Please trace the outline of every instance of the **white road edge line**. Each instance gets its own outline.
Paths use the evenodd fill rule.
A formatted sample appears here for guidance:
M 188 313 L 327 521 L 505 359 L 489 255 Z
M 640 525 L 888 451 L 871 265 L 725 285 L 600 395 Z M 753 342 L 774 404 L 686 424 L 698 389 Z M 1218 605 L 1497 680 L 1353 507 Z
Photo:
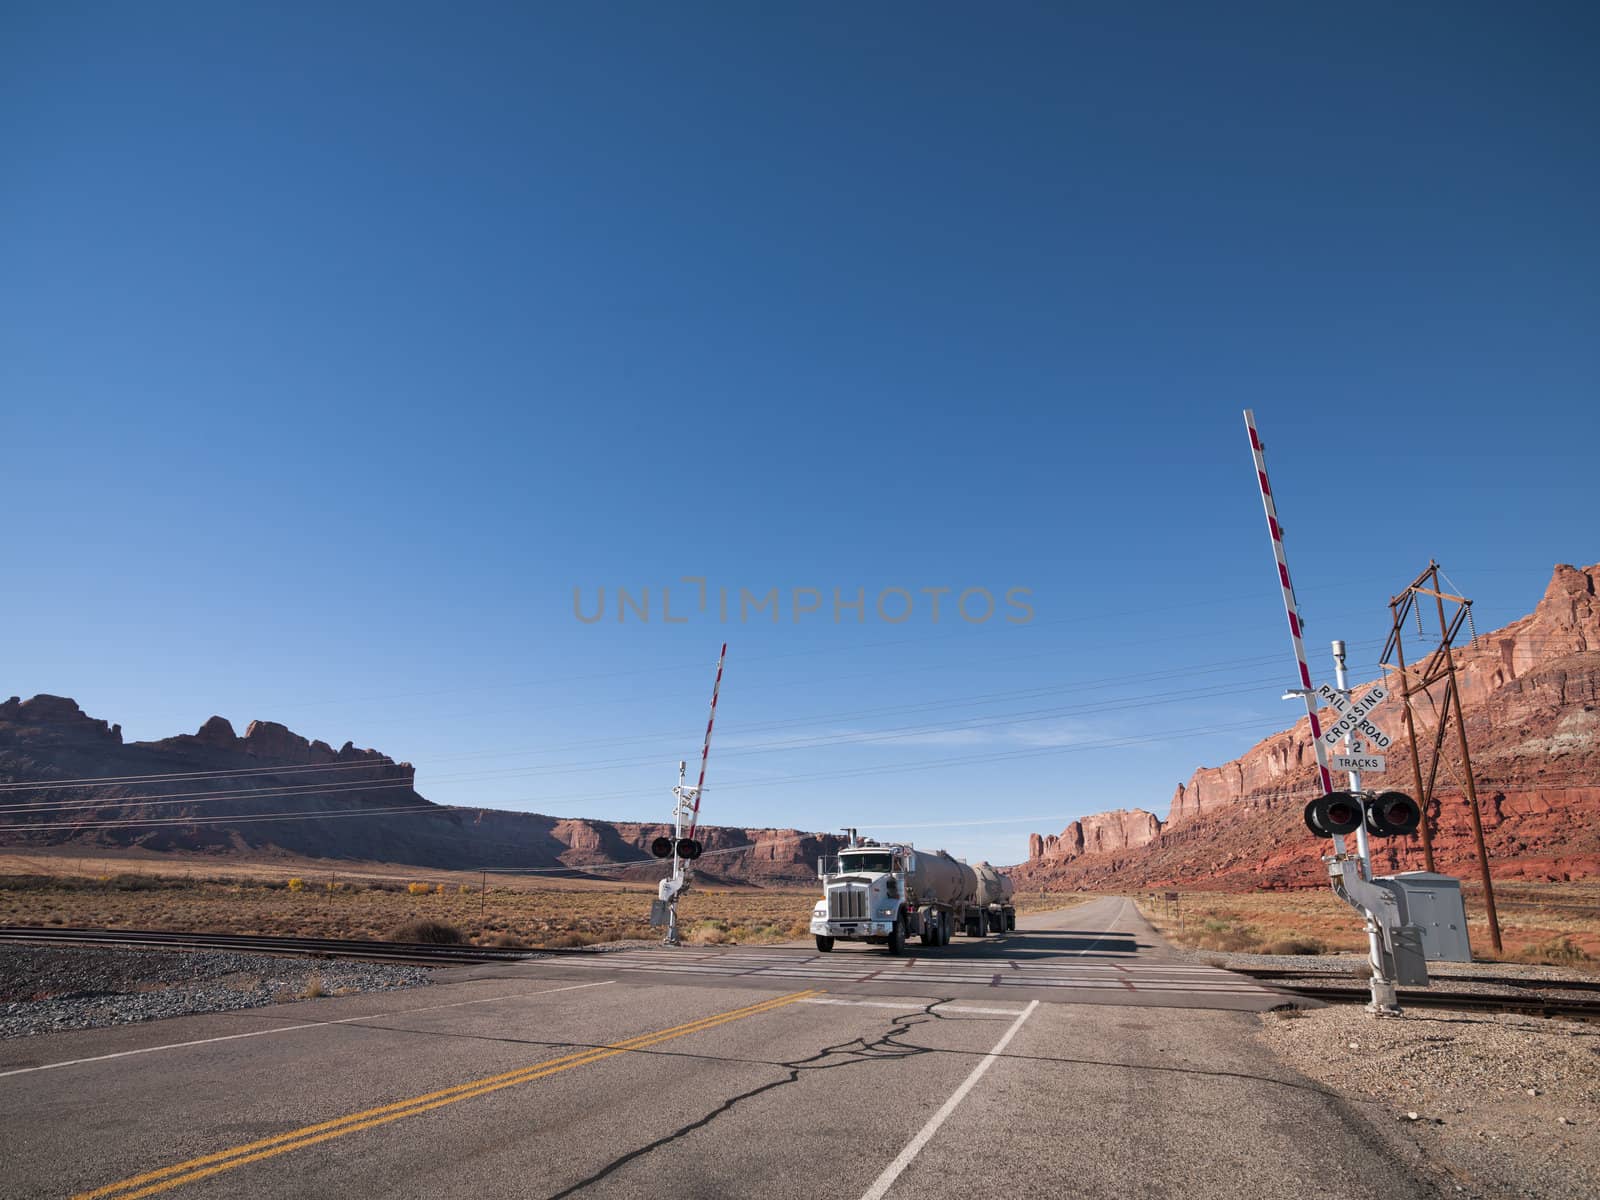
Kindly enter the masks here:
M 903 1171 L 914 1159 L 1004 1050 L 1025 1021 L 1039 1006 L 1040 1002 L 1035 1000 L 1030 1002 L 995 1045 L 940 1108 L 887 1167 L 862 1196 L 860 1200 L 881 1200 Z
M 412 1013 L 425 1012 L 607 985 L 617 981 L 606 980 L 529 992 L 514 993 L 492 997 L 378 1013 L 327 1021 L 321 1021 L 147 1047 L 101 1055 L 2 1071 L 0 1078 L 195 1046 L 379 1019 L 400 1017 Z

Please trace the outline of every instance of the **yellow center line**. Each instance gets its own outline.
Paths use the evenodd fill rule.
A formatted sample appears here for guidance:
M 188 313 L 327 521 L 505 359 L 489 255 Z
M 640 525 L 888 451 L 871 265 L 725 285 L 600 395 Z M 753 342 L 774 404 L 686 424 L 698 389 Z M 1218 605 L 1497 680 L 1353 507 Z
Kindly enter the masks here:
M 780 1008 L 820 993 L 821 989 L 809 989 L 602 1046 L 580 1051 L 503 1073 L 372 1108 L 196 1158 L 75 1195 L 71 1200 L 137 1200 L 241 1166 L 489 1093 L 541 1079 L 571 1069 Z

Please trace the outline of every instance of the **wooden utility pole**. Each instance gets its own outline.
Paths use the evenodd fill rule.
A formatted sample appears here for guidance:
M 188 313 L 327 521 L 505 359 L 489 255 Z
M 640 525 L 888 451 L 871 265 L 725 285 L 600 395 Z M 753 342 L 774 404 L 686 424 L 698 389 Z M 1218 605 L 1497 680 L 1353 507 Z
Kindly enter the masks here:
M 1464 722 L 1462 696 L 1457 680 L 1450 639 L 1448 635 L 1442 594 L 1440 588 L 1438 563 L 1431 562 L 1431 571 L 1445 662 L 1456 700 L 1454 714 L 1463 767 L 1463 783 L 1469 804 L 1469 810 L 1483 882 L 1486 909 L 1494 948 L 1498 954 L 1503 949 L 1492 884 L 1482 829 Z
M 1391 599 L 1390 605 L 1393 622 L 1391 638 L 1401 679 L 1404 720 L 1410 749 L 1417 800 L 1422 812 L 1422 818 L 1419 829 L 1423 849 L 1425 870 L 1431 873 L 1436 871 L 1432 845 L 1429 810 L 1429 795 L 1423 789 L 1419 756 L 1411 700 L 1410 676 L 1407 672 L 1401 637 L 1403 618 L 1397 613 L 1398 599 Z
M 1406 721 L 1423 819 L 1421 827 L 1428 870 L 1434 870 L 1428 814 L 1442 753 L 1447 721 L 1453 720 L 1463 766 L 1462 782 L 1479 863 L 1491 940 L 1495 953 L 1504 951 L 1464 722 L 1463 700 L 1451 646 L 1464 620 L 1470 624 L 1471 601 L 1461 596 L 1442 592 L 1439 563 L 1431 559 L 1428 567 L 1390 603 L 1393 624 L 1381 661 L 1388 665 L 1391 654 L 1397 658 L 1394 667 L 1401 673 Z M 1440 642 L 1424 664 L 1415 668 L 1419 677 L 1413 689 L 1410 670 L 1405 665 L 1400 636 L 1404 621 L 1422 595 L 1434 597 L 1439 627 Z M 1415 692 L 1428 693 L 1433 684 L 1445 682 L 1444 704 L 1438 718 L 1433 759 L 1425 791 L 1423 787 L 1410 700 Z M 1448 599 L 1458 606 L 1453 617 L 1447 621 L 1444 602 Z

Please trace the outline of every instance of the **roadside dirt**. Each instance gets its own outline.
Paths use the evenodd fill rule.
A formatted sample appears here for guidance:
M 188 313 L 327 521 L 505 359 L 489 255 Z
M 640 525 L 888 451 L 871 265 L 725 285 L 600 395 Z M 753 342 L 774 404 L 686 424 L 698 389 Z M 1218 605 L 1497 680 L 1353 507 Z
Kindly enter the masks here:
M 1600 1196 L 1600 1028 L 1589 1024 L 1531 1017 L 1438 1010 L 1377 1021 L 1358 1009 L 1340 1006 L 1302 1012 L 1298 1016 L 1263 1015 L 1260 1036 L 1286 1064 L 1344 1096 L 1388 1137 L 1410 1144 L 1442 1175 L 1447 1193 L 1465 1197 L 1530 1197 L 1579 1200 Z

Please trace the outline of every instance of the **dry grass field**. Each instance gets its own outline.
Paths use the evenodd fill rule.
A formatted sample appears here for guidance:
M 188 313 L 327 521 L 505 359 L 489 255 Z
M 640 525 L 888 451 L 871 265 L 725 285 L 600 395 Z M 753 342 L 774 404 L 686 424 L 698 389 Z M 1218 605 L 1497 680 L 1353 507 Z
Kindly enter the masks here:
M 586 878 L 431 871 L 393 865 L 305 860 L 258 861 L 0 853 L 0 925 L 146 929 L 368 939 L 428 940 L 427 925 L 451 928 L 473 942 L 511 946 L 568 947 L 625 939 L 660 937 L 647 923 L 655 884 Z M 773 943 L 805 938 L 816 889 L 815 888 L 695 887 L 678 907 L 685 940 L 694 944 Z M 1083 898 L 1035 893 L 1017 897 L 1020 912 L 1069 907 Z
M 1366 938 L 1356 915 L 1329 890 L 1234 894 L 1184 891 L 1176 904 L 1142 895 L 1137 897 L 1141 911 L 1171 942 L 1197 949 L 1278 954 L 1307 954 L 1365 950 Z M 1505 953 L 1493 955 L 1480 889 L 1466 888 L 1470 939 L 1475 958 L 1600 969 L 1600 882 L 1541 884 L 1510 881 L 1496 885 L 1495 891 Z

